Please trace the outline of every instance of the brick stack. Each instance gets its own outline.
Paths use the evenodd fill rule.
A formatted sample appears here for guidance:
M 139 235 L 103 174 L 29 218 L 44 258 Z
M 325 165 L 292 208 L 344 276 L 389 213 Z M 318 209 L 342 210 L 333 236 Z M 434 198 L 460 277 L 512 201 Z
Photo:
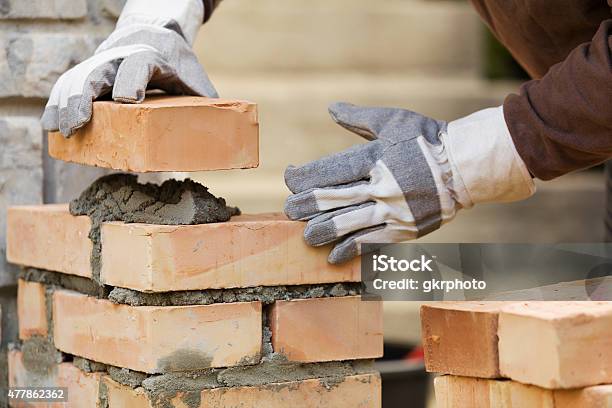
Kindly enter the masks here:
M 311 407 L 380 407 L 380 377 L 372 367 L 372 359 L 382 356 L 382 311 L 380 302 L 360 301 L 359 261 L 335 267 L 325 261 L 329 248 L 309 248 L 302 240 L 304 224 L 287 220 L 282 214 L 240 215 L 224 223 L 193 225 L 165 225 L 106 223 L 101 226 L 101 267 L 98 275 L 91 268 L 90 218 L 70 215 L 66 205 L 14 206 L 8 212 L 8 260 L 24 267 L 18 286 L 19 342 L 9 352 L 9 380 L 11 387 L 38 386 L 69 387 L 70 407 L 285 407 L 293 405 Z M 254 167 L 258 163 L 256 106 L 252 103 L 187 97 L 152 99 L 141 105 L 121 105 L 110 102 L 95 102 L 94 121 L 69 140 L 51 133 L 49 143 L 50 155 L 67 161 L 132 171 L 185 171 Z
M 612 408 L 612 302 L 551 302 L 441 302 L 423 306 L 421 310 L 423 337 L 427 371 L 443 374 L 435 379 L 437 408 Z

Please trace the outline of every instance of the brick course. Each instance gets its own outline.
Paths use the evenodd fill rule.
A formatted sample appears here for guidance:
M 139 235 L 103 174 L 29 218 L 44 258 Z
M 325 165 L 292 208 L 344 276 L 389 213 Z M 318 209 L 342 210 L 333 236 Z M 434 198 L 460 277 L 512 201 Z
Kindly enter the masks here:
M 340 266 L 330 265 L 327 261 L 329 247 L 313 248 L 305 244 L 302 237 L 305 223 L 287 220 L 283 214 L 240 215 L 225 223 L 181 226 L 111 223 L 102 226 L 102 262 L 101 279 L 106 284 L 143 291 L 165 291 L 239 287 L 311 284 L 360 281 L 359 258 Z M 88 237 L 90 222 L 88 216 L 75 217 L 69 214 L 64 204 L 12 208 L 8 214 L 8 258 L 10 262 L 86 277 L 92 277 L 90 265 L 91 242 Z
M 200 306 L 142 307 L 115 304 L 107 300 L 98 299 L 74 292 L 60 290 L 53 293 L 53 317 L 54 343 L 59 350 L 96 361 L 147 373 L 196 370 L 211 367 L 224 367 L 257 363 L 260 359 L 262 335 L 262 311 L 260 302 L 229 303 Z

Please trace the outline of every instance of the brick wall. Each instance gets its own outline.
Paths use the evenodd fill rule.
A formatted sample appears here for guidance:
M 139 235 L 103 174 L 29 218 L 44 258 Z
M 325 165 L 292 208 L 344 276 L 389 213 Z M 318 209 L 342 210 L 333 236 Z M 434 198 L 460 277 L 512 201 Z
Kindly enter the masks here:
M 6 344 L 14 339 L 16 328 L 14 300 L 16 293 L 16 269 L 6 262 L 5 250 L 6 210 L 9 205 L 65 201 L 73 197 L 100 174 L 100 170 L 52 161 L 45 153 L 46 142 L 39 123 L 39 119 L 53 84 L 62 73 L 80 61 L 90 56 L 96 47 L 114 27 L 114 21 L 121 9 L 124 0 L 0 0 L 0 233 L 0 302 L 3 306 L 1 350 L 6 350 Z M 4 400 L 6 379 L 2 376 L 6 372 L 0 360 L 0 406 L 5 406 Z

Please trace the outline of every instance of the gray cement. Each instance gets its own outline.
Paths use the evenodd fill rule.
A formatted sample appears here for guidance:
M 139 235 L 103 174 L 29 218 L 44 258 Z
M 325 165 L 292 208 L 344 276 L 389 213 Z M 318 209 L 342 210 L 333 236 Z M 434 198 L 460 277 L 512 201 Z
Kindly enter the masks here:
M 44 379 L 51 375 L 56 368 L 57 364 L 63 362 L 63 357 L 61 352 L 55 349 L 54 345 L 50 342 L 48 338 L 35 336 L 22 343 L 20 348 L 23 355 L 23 363 L 26 370 L 36 378 Z
M 99 372 L 103 372 L 108 371 L 109 367 L 108 365 L 90 360 L 85 358 L 74 356 L 72 363 L 78 368 L 83 371 L 88 373 Z
M 134 388 L 139 387 L 143 381 L 147 378 L 147 374 L 145 373 L 135 371 L 125 368 L 121 368 L 112 366 L 108 366 L 108 373 L 112 379 L 124 385 Z
M 117 304 L 127 304 L 133 306 L 170 306 L 203 305 L 223 303 L 259 301 L 266 305 L 271 304 L 278 300 L 304 299 L 308 298 L 352 296 L 362 294 L 361 282 L 354 282 L 314 285 L 260 286 L 248 288 L 222 289 L 149 293 L 136 291 L 131 289 L 101 285 L 87 278 L 33 268 L 23 268 L 19 275 L 20 279 L 42 283 L 47 285 L 47 291 L 61 288 L 75 291 L 99 298 L 107 298 Z
M 266 305 L 271 304 L 277 300 L 284 300 L 357 295 L 361 293 L 361 282 L 345 283 L 313 285 L 276 286 L 266 287 L 262 286 L 247 288 L 189 291 L 150 293 L 141 292 L 129 289 L 116 287 L 109 292 L 108 299 L 119 304 L 126 304 L 134 306 L 172 306 L 195 305 L 206 305 L 216 303 L 225 303 L 259 301 Z
M 105 299 L 112 288 L 107 287 L 87 278 L 50 271 L 33 268 L 25 268 L 20 271 L 19 278 L 22 279 L 42 283 L 50 286 L 72 290 L 92 296 Z
M 206 187 L 189 179 L 183 181 L 167 180 L 159 186 L 151 183 L 143 184 L 138 183 L 136 175 L 119 173 L 101 177 L 97 180 L 70 203 L 70 212 L 74 215 L 88 215 L 92 221 L 92 227 L 89 236 L 94 245 L 91 258 L 91 264 L 95 281 L 99 280 L 101 246 L 100 237 L 100 226 L 105 221 L 121 221 L 129 223 L 145 223 L 165 225 L 182 225 L 212 223 L 228 221 L 230 217 L 241 213 L 237 208 L 227 206 L 223 198 L 218 198 L 211 194 Z

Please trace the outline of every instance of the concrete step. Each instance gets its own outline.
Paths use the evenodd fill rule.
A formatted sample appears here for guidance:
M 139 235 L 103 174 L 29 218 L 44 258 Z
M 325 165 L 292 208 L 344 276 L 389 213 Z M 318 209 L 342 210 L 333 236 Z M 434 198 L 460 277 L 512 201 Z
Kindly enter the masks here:
M 234 72 L 242 74 L 246 72 L 288 72 L 348 70 L 363 72 L 379 72 L 478 73 L 481 59 L 481 42 L 483 26 L 474 10 L 466 2 L 446 1 L 427 2 L 421 1 L 389 0 L 376 2 L 361 0 L 356 1 L 342 0 L 336 1 L 318 0 L 306 2 L 299 0 L 280 1 L 268 0 L 233 0 L 222 3 L 212 19 L 202 29 L 195 46 L 203 64 L 211 74 Z
M 212 77 L 222 97 L 251 100 L 258 103 L 260 116 L 260 166 L 262 170 L 282 173 L 286 165 L 303 163 L 346 148 L 363 140 L 354 134 L 339 127 L 328 117 L 327 106 L 335 101 L 347 101 L 362 105 L 404 107 L 439 119 L 448 120 L 457 118 L 482 108 L 500 105 L 505 95 L 517 88 L 516 83 L 493 83 L 472 78 L 450 77 L 379 75 L 372 74 L 335 75 L 290 75 L 235 77 L 226 76 Z

